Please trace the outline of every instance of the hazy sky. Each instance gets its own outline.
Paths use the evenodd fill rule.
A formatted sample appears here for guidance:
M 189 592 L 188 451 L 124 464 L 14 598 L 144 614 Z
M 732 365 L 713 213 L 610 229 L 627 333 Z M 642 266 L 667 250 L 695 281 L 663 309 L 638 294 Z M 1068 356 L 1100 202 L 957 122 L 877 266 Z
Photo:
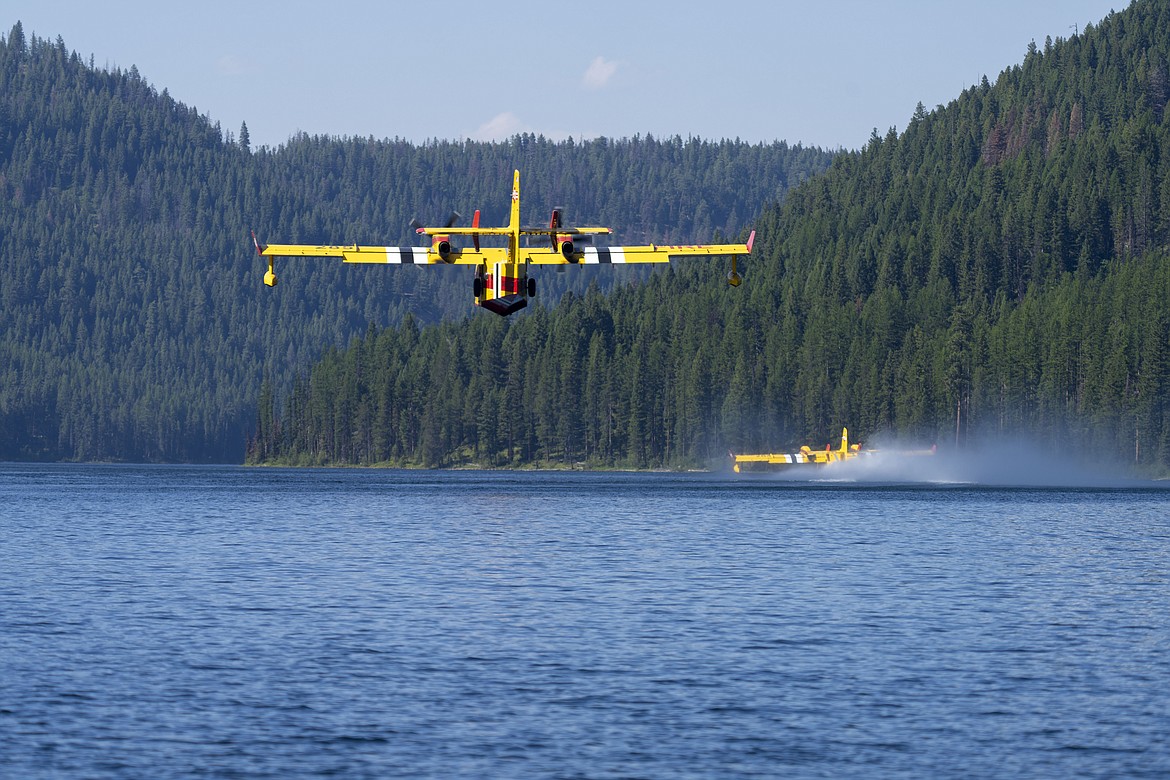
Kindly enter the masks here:
M 886 0 L 725 0 L 703 3 L 591 0 L 579 3 L 483 0 L 438 3 L 359 0 L 261 2 L 108 0 L 101 2 L 6 0 L 0 13 L 4 33 L 21 20 L 26 37 L 63 38 L 67 47 L 100 66 L 136 67 L 147 81 L 235 133 L 246 120 L 253 146 L 276 146 L 297 132 L 424 141 L 432 139 L 501 139 L 523 131 L 554 138 L 645 135 L 798 142 L 832 149 L 861 147 L 874 129 L 904 128 L 919 100 L 929 109 L 952 100 L 965 88 L 1022 61 L 1029 41 L 1068 36 L 1127 4 L 1104 0 Z

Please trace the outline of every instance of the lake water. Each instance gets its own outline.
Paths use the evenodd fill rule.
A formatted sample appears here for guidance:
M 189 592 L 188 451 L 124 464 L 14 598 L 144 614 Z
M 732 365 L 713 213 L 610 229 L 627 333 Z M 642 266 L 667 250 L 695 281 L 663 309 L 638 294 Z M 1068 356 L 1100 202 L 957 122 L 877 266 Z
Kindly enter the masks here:
M 1040 488 L 862 482 L 801 482 L 725 475 L 431 472 L 0 464 L 0 776 L 17 778 L 340 777 L 642 778 L 737 777 L 1169 777 L 1170 771 L 1170 491 L 1154 486 Z

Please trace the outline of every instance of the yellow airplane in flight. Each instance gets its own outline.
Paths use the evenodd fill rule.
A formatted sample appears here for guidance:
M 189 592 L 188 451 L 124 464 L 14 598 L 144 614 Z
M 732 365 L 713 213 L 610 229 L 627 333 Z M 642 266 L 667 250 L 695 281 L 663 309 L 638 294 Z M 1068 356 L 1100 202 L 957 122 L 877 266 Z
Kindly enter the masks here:
M 663 263 L 680 256 L 708 255 L 732 257 L 731 269 L 727 276 L 729 285 L 738 286 L 742 280 L 736 269 L 737 256 L 751 254 L 755 234 L 753 230 L 745 244 L 692 245 L 676 246 L 663 245 L 594 247 L 588 245 L 594 235 L 610 234 L 610 229 L 602 227 L 567 227 L 562 225 L 560 211 L 554 209 L 548 227 L 521 227 L 519 173 L 517 169 L 514 173 L 509 224 L 502 227 L 480 227 L 480 212 L 476 210 L 470 227 L 455 227 L 456 213 L 444 228 L 415 225 L 417 233 L 431 237 L 430 247 L 321 246 L 282 244 L 263 244 L 253 237 L 257 253 L 269 261 L 263 282 L 270 287 L 278 284 L 273 265 L 275 257 L 338 257 L 349 263 L 440 265 L 474 265 L 473 293 L 476 304 L 501 316 L 507 316 L 523 308 L 536 293 L 535 279 L 529 273 L 530 265 L 616 264 L 629 263 Z M 481 238 L 506 239 L 506 246 L 481 247 Z M 452 242 L 453 236 L 471 240 L 471 247 L 456 247 Z M 540 246 L 527 246 L 533 237 L 540 237 Z

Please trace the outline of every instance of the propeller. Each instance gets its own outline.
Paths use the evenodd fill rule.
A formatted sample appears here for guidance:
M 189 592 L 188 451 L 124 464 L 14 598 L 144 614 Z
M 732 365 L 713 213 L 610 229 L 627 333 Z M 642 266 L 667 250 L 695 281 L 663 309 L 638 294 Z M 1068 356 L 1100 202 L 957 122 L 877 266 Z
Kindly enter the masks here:
M 448 228 L 452 227 L 461 219 L 462 215 L 455 211 L 451 211 L 443 227 Z M 421 232 L 426 227 L 416 218 L 412 218 L 409 224 L 411 228 L 417 232 Z

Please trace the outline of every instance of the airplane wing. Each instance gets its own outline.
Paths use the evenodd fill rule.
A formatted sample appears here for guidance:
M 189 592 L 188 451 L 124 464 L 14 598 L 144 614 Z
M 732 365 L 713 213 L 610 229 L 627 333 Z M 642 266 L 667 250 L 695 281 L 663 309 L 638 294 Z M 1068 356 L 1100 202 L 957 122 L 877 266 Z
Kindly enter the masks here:
M 675 258 L 689 256 L 733 256 L 751 254 L 756 231 L 752 231 L 746 243 L 741 244 L 691 245 L 657 245 L 600 247 L 586 246 L 565 248 L 565 241 L 561 242 L 561 252 L 551 248 L 531 249 L 522 249 L 521 254 L 532 264 L 612 264 L 665 263 Z
M 335 257 L 349 263 L 406 264 L 424 265 L 433 264 L 491 265 L 506 260 L 506 247 L 457 248 L 449 247 L 444 252 L 436 241 L 430 246 L 389 247 L 385 246 L 337 245 L 258 244 L 258 253 L 265 257 Z M 661 245 L 601 247 L 587 246 L 574 248 L 568 252 L 550 247 L 521 247 L 519 260 L 537 264 L 614 264 L 665 263 L 674 258 L 688 256 L 721 256 L 750 254 L 754 237 L 754 232 L 747 243 L 711 245 Z M 458 235 L 464 232 L 451 229 L 448 233 Z M 561 235 L 568 236 L 569 231 L 560 231 Z
M 422 247 L 415 246 L 399 247 L 347 245 L 341 246 L 277 244 L 257 244 L 258 251 L 261 256 L 272 258 L 279 257 L 327 257 L 340 258 L 347 263 L 408 264 L 420 265 L 445 264 L 479 265 L 485 263 L 503 262 L 507 250 L 503 247 L 486 247 L 479 250 L 452 248 L 443 253 L 438 246 Z

